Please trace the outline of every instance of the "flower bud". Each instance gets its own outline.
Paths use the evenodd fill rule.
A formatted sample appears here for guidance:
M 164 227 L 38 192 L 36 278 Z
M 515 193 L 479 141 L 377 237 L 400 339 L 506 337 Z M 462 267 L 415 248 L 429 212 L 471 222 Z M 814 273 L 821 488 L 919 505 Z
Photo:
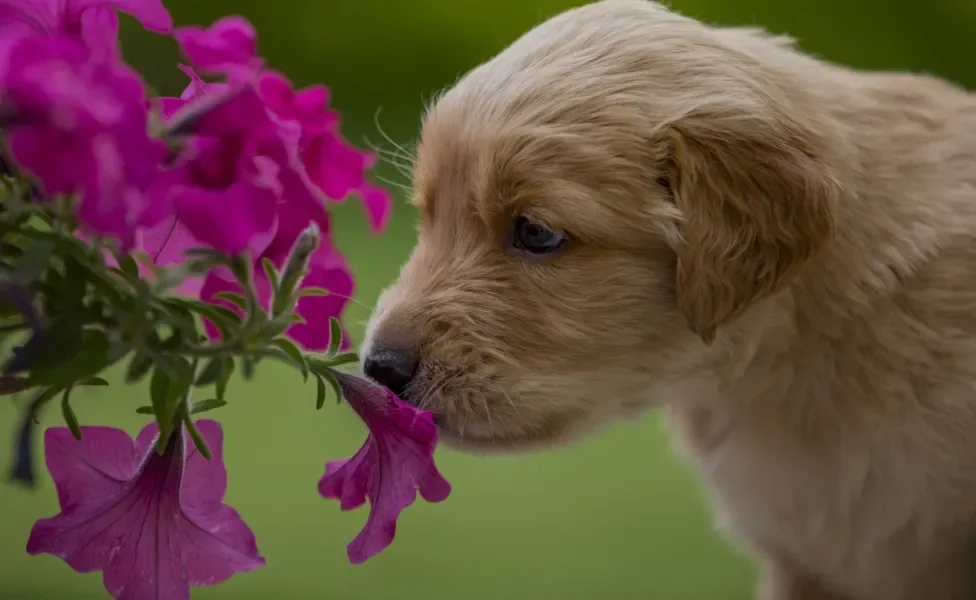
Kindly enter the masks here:
M 297 237 L 283 268 L 280 278 L 280 287 L 276 292 L 272 314 L 278 315 L 290 310 L 294 305 L 295 301 L 294 294 L 306 272 L 311 255 L 317 248 L 321 239 L 321 232 L 319 227 L 315 222 L 311 222 Z

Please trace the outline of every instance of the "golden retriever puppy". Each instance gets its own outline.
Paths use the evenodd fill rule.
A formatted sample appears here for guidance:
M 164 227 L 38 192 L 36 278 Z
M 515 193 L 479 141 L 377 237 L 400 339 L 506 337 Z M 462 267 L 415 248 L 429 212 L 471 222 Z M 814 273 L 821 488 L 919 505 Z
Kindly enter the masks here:
M 565 442 L 612 420 L 662 406 L 710 491 L 721 526 L 757 555 L 764 572 L 759 596 L 765 600 L 973 600 L 976 596 L 976 96 L 932 77 L 858 72 L 802 55 L 788 40 L 749 29 L 713 28 L 644 0 L 605 0 L 563 13 L 536 27 L 440 96 L 426 114 L 415 169 L 415 199 L 420 215 L 419 241 L 396 283 L 383 293 L 369 326 L 363 354 L 366 373 L 435 414 L 447 442 L 469 451 L 530 449 Z

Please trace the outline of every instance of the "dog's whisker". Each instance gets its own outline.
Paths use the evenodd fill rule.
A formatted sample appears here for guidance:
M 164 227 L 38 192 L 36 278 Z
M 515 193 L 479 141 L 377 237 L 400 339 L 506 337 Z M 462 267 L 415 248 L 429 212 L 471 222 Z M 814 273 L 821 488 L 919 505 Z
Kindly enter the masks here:
M 389 150 L 375 146 L 372 148 L 392 165 L 396 168 L 399 173 L 409 180 L 411 177 L 411 172 L 413 167 L 416 162 L 416 154 L 408 149 L 403 145 L 394 140 L 384 129 L 380 123 L 379 118 L 381 109 L 378 109 L 374 115 L 374 126 L 387 143 L 393 146 L 394 150 Z
M 489 431 L 494 431 L 493 423 L 492 422 L 491 411 L 484 393 L 479 392 L 481 403 L 484 409 Z
M 421 401 L 418 406 L 424 410 L 428 410 L 430 405 L 434 402 L 436 395 L 442 391 L 442 389 L 457 378 L 449 373 L 443 375 L 437 379 L 435 385 L 431 387 L 430 391 L 426 393 L 424 397 Z
M 411 170 L 413 166 L 413 157 L 404 156 L 398 151 L 387 149 L 377 145 L 365 138 L 365 144 L 383 160 L 395 168 L 400 175 L 409 180 L 411 177 Z
M 512 408 L 514 412 L 516 417 L 521 420 L 522 418 L 517 406 L 511 397 L 505 390 L 501 385 L 495 384 L 494 388 L 504 396 L 508 403 Z
M 328 295 L 337 297 L 348 301 L 354 304 L 367 309 L 371 311 L 373 307 L 351 296 L 344 294 L 340 294 L 327 289 L 326 290 Z
M 386 132 L 380 124 L 379 117 L 382 107 L 378 108 L 374 114 L 374 125 L 387 142 L 394 146 L 404 156 L 415 162 L 416 154 L 397 142 L 389 135 Z
M 390 186 L 395 188 L 400 191 L 403 195 L 408 196 L 413 192 L 412 187 L 406 184 L 394 181 L 387 178 L 381 176 L 377 176 L 376 179 Z

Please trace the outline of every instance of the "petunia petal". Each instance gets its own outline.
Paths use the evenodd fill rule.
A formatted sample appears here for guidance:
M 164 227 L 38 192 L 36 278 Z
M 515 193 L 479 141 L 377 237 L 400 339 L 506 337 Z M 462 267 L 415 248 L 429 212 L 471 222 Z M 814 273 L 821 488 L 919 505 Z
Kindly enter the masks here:
M 319 493 L 325 497 L 339 499 L 342 510 L 348 510 L 361 506 L 367 498 L 370 504 L 369 516 L 362 530 L 346 548 L 351 562 L 361 563 L 388 547 L 395 538 L 397 520 L 401 512 L 415 501 L 418 491 L 427 502 L 441 502 L 449 496 L 452 488 L 435 467 L 433 456 L 437 441 L 437 430 L 431 414 L 406 404 L 389 391 L 369 381 L 341 372 L 333 371 L 345 398 L 367 425 L 371 433 L 361 450 L 349 460 L 328 463 L 325 474 L 319 482 Z
M 261 253 L 273 237 L 277 219 L 276 209 L 277 195 L 273 189 L 247 181 L 238 181 L 228 189 L 213 191 L 197 187 L 186 187 L 178 197 L 176 205 L 181 223 L 194 238 L 230 256 L 249 250 L 253 253 Z
M 14 35 L 37 34 L 48 36 L 66 36 L 82 42 L 92 51 L 102 57 L 116 57 L 118 53 L 118 20 L 117 11 L 129 14 L 142 24 L 147 30 L 164 33 L 172 28 L 172 19 L 160 0 L 0 0 L 0 37 L 9 37 Z
M 392 211 L 393 203 L 391 194 L 386 189 L 367 182 L 359 189 L 359 194 L 362 202 L 365 208 L 371 230 L 374 233 L 379 233 L 385 230 L 388 225 L 392 215 Z
M 82 441 L 75 440 L 66 429 L 49 430 L 45 451 L 58 487 L 69 491 L 61 496 L 62 514 L 35 522 L 27 547 L 30 554 L 47 553 L 59 556 L 78 572 L 102 571 L 105 588 L 117 600 L 188 600 L 190 585 L 214 585 L 239 572 L 249 571 L 264 564 L 251 531 L 234 510 L 222 503 L 227 478 L 222 461 L 222 436 L 218 423 L 202 419 L 196 424 L 214 457 L 209 461 L 199 455 L 182 430 L 177 431 L 162 456 L 155 451 L 154 441 L 159 432 L 154 423 L 146 426 L 134 442 L 123 431 L 106 428 L 82 427 Z M 128 465 L 131 474 L 122 482 L 104 475 L 113 469 L 121 474 Z M 82 504 L 69 502 L 80 495 L 88 499 Z M 140 456 L 141 465 L 125 459 Z M 97 485 L 107 480 L 116 485 Z
M 252 24 L 241 16 L 227 16 L 216 21 L 208 28 L 190 26 L 177 29 L 174 34 L 183 54 L 194 67 L 205 73 L 221 73 L 229 75 L 233 78 L 240 77 L 247 78 L 252 75 L 256 75 L 263 62 L 257 54 L 257 40 L 256 31 Z
M 134 453 L 131 438 L 124 432 L 113 427 L 85 427 L 85 434 L 81 440 L 76 440 L 67 428 L 52 428 L 45 431 L 44 440 L 46 466 L 56 484 L 60 503 L 64 512 L 84 511 L 103 502 L 104 497 L 118 493 L 123 485 L 131 478 L 138 468 L 141 457 Z
M 5 64 L 0 65 L 0 87 L 4 90 L 5 106 L 12 107 L 13 118 L 4 126 L 10 156 L 35 178 L 46 199 L 58 194 L 78 193 L 81 197 L 78 215 L 90 231 L 119 238 L 126 247 L 132 242 L 134 228 L 150 217 L 156 218 L 146 198 L 145 191 L 166 157 L 167 149 L 163 142 L 148 136 L 145 87 L 139 75 L 116 58 L 98 55 L 77 40 L 63 35 L 22 37 L 4 52 Z
M 145 29 L 159 33 L 168 33 L 172 28 L 172 19 L 161 0 L 59 0 L 64 7 L 65 16 L 69 22 L 79 22 L 82 15 L 90 9 L 99 8 L 109 8 L 119 12 L 127 14 L 136 19 Z

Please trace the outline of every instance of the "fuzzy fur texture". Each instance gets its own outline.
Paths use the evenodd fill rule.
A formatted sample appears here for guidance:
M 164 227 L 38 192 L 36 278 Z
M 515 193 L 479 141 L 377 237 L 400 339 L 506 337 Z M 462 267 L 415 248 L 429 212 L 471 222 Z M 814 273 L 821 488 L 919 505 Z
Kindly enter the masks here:
M 420 239 L 396 283 L 383 293 L 369 326 L 363 354 L 376 344 L 411 349 L 422 357 L 409 393 L 438 414 L 445 439 L 466 450 L 522 450 L 570 441 L 602 424 L 656 407 L 664 409 L 688 457 L 702 472 L 722 527 L 756 554 L 763 568 L 762 600 L 971 600 L 976 597 L 976 96 L 931 76 L 858 72 L 811 58 L 794 49 L 790 40 L 751 29 L 710 27 L 645 0 L 605 0 L 563 13 L 538 26 L 441 95 L 426 115 L 415 168 L 415 200 L 421 216 Z M 568 233 L 568 246 L 552 257 L 534 260 L 508 249 L 513 222 L 520 215 Z

